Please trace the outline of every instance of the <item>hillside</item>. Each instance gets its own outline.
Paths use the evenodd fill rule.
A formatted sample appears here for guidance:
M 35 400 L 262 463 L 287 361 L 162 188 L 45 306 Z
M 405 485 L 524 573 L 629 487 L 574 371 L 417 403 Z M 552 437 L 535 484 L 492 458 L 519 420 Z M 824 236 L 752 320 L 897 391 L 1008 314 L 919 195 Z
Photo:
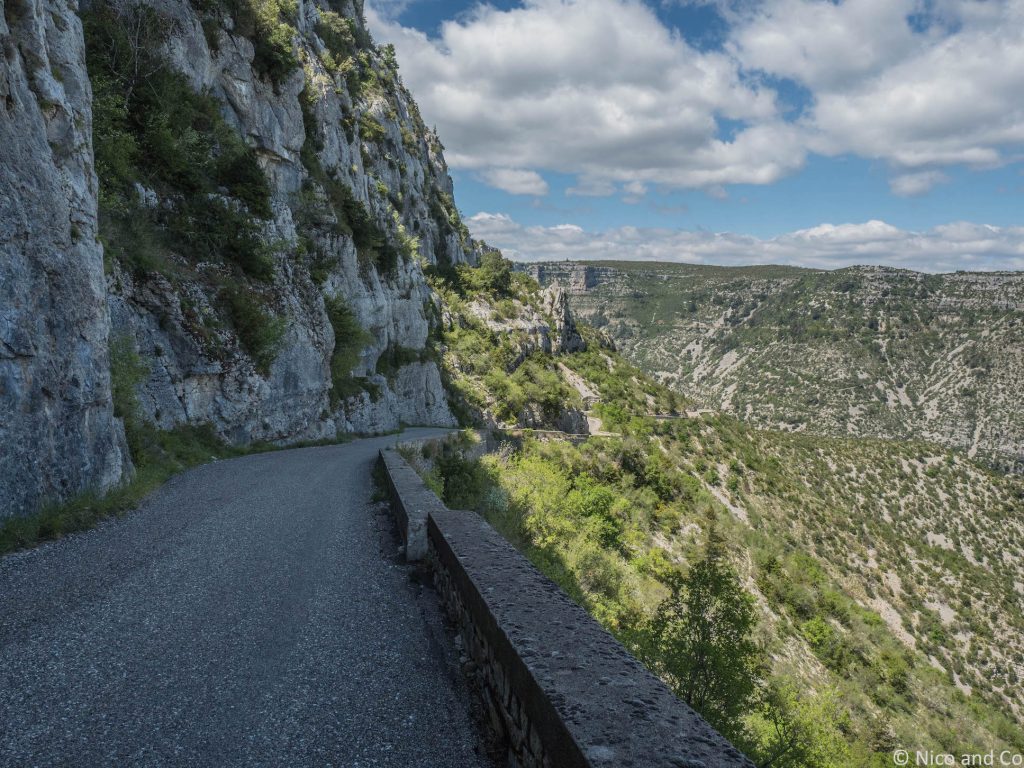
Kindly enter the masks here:
M 577 326 L 585 346 L 558 350 L 535 341 L 555 334 L 558 325 L 543 305 L 559 291 L 543 291 L 524 273 L 503 277 L 496 261 L 488 270 L 462 267 L 433 283 L 444 301 L 438 342 L 447 379 L 462 396 L 460 412 L 466 422 L 496 426 L 508 442 L 495 454 L 476 462 L 440 457 L 428 479 L 453 507 L 477 509 L 680 692 L 684 688 L 673 672 L 682 647 L 655 631 L 674 584 L 697 566 L 709 535 L 723 536 L 731 567 L 756 609 L 755 637 L 767 656 L 767 671 L 753 672 L 761 692 L 741 712 L 716 718 L 716 709 L 701 710 L 725 733 L 762 763 L 778 746 L 776 725 L 803 745 L 773 764 L 788 766 L 883 766 L 897 747 L 945 750 L 1024 745 L 1024 661 L 1017 640 L 1024 631 L 1023 484 L 932 443 L 827 436 L 759 429 L 728 415 L 683 415 L 693 406 L 624 361 L 593 328 Z M 567 416 L 586 408 L 593 437 L 586 441 L 549 431 L 562 428 Z
M 1024 466 L 1024 414 L 1018 397 L 1024 382 L 1024 273 L 965 273 L 930 275 L 878 267 L 822 271 L 782 267 L 729 268 L 671 264 L 594 262 L 533 264 L 523 267 L 544 285 L 558 281 L 569 292 L 573 309 L 585 321 L 608 332 L 626 357 L 704 408 L 731 414 L 760 427 L 829 435 L 925 440 L 956 448 L 1005 468 Z

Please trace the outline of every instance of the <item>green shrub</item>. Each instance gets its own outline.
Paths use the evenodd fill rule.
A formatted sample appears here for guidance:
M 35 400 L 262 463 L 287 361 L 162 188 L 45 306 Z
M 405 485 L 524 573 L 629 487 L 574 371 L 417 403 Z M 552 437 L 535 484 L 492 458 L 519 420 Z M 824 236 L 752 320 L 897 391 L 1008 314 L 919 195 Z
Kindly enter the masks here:
M 332 11 L 319 9 L 319 20 L 316 26 L 316 33 L 324 43 L 331 57 L 332 68 L 336 68 L 356 52 L 355 22 Z
M 453 509 L 477 509 L 482 502 L 490 484 L 487 474 L 480 462 L 466 459 L 456 450 L 446 449 L 435 461 L 435 467 L 442 484 L 441 498 L 447 506 Z
M 443 232 L 447 231 L 457 234 L 464 245 L 469 241 L 470 235 L 467 227 L 462 220 L 461 216 L 450 194 L 442 191 L 437 187 L 432 187 L 428 200 L 428 207 L 432 218 L 436 221 Z M 451 266 L 451 262 L 446 252 L 440 255 L 444 266 Z
M 337 266 L 340 259 L 311 238 L 305 235 L 300 235 L 297 250 L 297 256 L 306 256 L 311 279 L 318 285 L 323 285 L 331 273 Z
M 512 276 L 512 267 L 511 262 L 504 258 L 500 251 L 492 250 L 484 253 L 480 258 L 479 266 L 475 268 L 460 266 L 458 270 L 462 285 L 467 291 L 485 292 L 499 298 L 511 296 Z
M 365 112 L 359 117 L 360 134 L 363 141 L 378 144 L 382 142 L 387 138 L 387 134 L 383 126 L 370 112 Z
M 236 264 L 246 275 L 268 283 L 273 277 L 275 249 L 263 241 L 256 226 L 250 218 L 229 202 L 215 197 L 202 200 L 188 200 L 179 204 L 164 220 L 166 230 L 175 243 L 187 243 L 190 255 L 199 260 L 214 260 L 225 259 Z
M 650 642 L 646 649 L 648 661 L 661 672 L 675 692 L 727 737 L 736 740 L 744 735 L 742 717 L 755 705 L 759 674 L 765 659 L 753 636 L 756 620 L 753 598 L 745 591 L 737 575 L 726 559 L 723 543 L 712 526 L 704 553 L 685 575 L 677 575 L 669 579 L 670 594 L 659 606 L 649 628 Z
M 230 286 L 223 291 L 223 298 L 233 325 L 242 347 L 254 361 L 257 371 L 264 375 L 269 373 L 270 367 L 280 350 L 287 324 L 284 318 L 275 316 L 264 307 L 259 299 L 252 293 L 239 286 Z
M 419 154 L 420 150 L 420 138 L 411 130 L 407 126 L 403 124 L 400 128 L 403 146 L 409 154 L 415 156 Z
M 109 210 L 117 205 L 121 197 L 131 186 L 137 175 L 137 168 L 140 161 L 137 137 L 131 126 L 128 101 L 126 95 L 116 81 L 107 73 L 98 73 L 92 78 L 93 98 L 93 141 L 96 173 L 100 181 L 100 208 Z
M 827 667 L 840 674 L 844 675 L 848 674 L 855 660 L 854 652 L 849 643 L 842 634 L 823 618 L 815 616 L 802 624 L 800 628 L 801 633 L 815 653 Z
M 137 392 L 137 387 L 145 381 L 150 372 L 150 366 L 135 352 L 133 340 L 128 335 L 110 339 L 110 364 L 112 396 L 114 415 L 124 421 L 126 437 L 132 456 L 141 456 L 142 450 L 140 430 L 142 425 Z
M 385 376 L 389 381 L 393 381 L 399 370 L 404 366 L 423 361 L 426 356 L 426 350 L 418 350 L 396 344 L 390 344 L 381 354 L 376 363 L 376 373 Z
M 324 303 L 328 318 L 334 332 L 335 342 L 330 364 L 332 384 L 330 397 L 332 406 L 336 407 L 343 399 L 365 389 L 365 384 L 356 380 L 352 375 L 352 371 L 359 363 L 362 351 L 372 338 L 367 331 L 363 329 L 354 313 L 342 297 L 324 296 Z
M 236 33 L 248 38 L 254 46 L 253 70 L 278 85 L 300 66 L 294 43 L 298 9 L 296 0 L 224 0 L 224 4 L 234 20 Z
M 174 267 L 169 255 L 167 231 L 159 222 L 155 212 L 133 202 L 129 204 L 126 200 L 119 209 L 112 210 L 101 203 L 99 214 L 99 225 L 100 237 L 104 247 L 104 263 L 108 272 L 115 261 L 140 276 L 155 272 L 167 275 L 173 274 Z
M 392 274 L 397 266 L 400 256 L 398 249 L 390 242 L 388 237 L 347 183 L 329 175 L 322 166 L 317 153 L 318 145 L 310 93 L 307 88 L 299 102 L 303 105 L 306 136 L 301 155 L 302 162 L 310 177 L 324 192 L 333 222 L 328 225 L 325 213 L 310 216 L 308 211 L 300 214 L 299 219 L 302 226 L 328 227 L 339 233 L 351 236 L 356 247 L 360 266 L 365 272 L 374 267 L 382 276 Z

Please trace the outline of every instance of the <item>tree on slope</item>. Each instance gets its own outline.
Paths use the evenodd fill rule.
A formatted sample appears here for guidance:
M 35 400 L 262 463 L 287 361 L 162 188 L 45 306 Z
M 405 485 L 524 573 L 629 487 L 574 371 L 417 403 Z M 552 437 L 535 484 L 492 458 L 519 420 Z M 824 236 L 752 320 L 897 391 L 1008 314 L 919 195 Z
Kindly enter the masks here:
M 712 520 L 709 526 L 704 552 L 685 575 L 677 573 L 668 578 L 670 594 L 661 604 L 651 622 L 650 635 L 653 646 L 645 654 L 677 694 L 727 737 L 738 742 L 746 741 L 743 725 L 744 717 L 755 708 L 763 655 L 752 636 L 755 620 L 753 599 L 743 588 L 735 571 L 728 563 L 723 540 Z

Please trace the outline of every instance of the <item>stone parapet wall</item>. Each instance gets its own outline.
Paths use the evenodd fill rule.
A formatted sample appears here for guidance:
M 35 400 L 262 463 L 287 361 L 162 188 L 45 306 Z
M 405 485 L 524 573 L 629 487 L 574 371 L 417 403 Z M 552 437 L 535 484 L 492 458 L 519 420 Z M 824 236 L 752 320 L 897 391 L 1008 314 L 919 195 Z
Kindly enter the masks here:
M 435 496 L 429 504 L 421 494 L 431 494 L 398 452 L 383 453 L 381 457 L 388 474 L 393 506 L 401 524 L 411 508 L 425 515 L 426 557 L 445 608 L 458 627 L 491 722 L 508 747 L 509 765 L 522 767 L 585 768 L 753 768 L 753 764 L 643 666 L 625 648 L 476 513 L 448 510 Z

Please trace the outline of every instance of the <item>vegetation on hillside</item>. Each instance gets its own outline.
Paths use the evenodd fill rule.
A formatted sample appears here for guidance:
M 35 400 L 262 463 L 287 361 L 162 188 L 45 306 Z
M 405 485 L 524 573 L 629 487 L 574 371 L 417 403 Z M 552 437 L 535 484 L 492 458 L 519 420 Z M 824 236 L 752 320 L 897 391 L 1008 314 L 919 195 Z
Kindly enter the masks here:
M 452 507 L 476 509 L 725 734 L 764 766 L 888 766 L 894 748 L 965 751 L 1023 747 L 1021 653 L 1012 639 L 1024 633 L 1021 592 L 1023 482 L 986 471 L 963 457 L 931 445 L 758 431 L 728 416 L 653 417 L 685 406 L 597 341 L 594 331 L 588 351 L 569 355 L 519 354 L 530 342 L 530 323 L 519 322 L 536 302 L 531 283 L 520 278 L 511 299 L 478 285 L 484 275 L 463 267 L 458 290 L 444 283 L 446 364 L 463 396 L 487 416 L 511 417 L 520 403 L 508 385 L 522 366 L 538 366 L 557 381 L 547 391 L 570 394 L 550 408 L 573 408 L 580 397 L 566 370 L 599 394 L 603 430 L 614 434 L 581 443 L 513 437 L 502 450 L 472 463 L 450 454 L 435 461 L 430 481 Z M 489 373 L 501 365 L 500 383 Z

